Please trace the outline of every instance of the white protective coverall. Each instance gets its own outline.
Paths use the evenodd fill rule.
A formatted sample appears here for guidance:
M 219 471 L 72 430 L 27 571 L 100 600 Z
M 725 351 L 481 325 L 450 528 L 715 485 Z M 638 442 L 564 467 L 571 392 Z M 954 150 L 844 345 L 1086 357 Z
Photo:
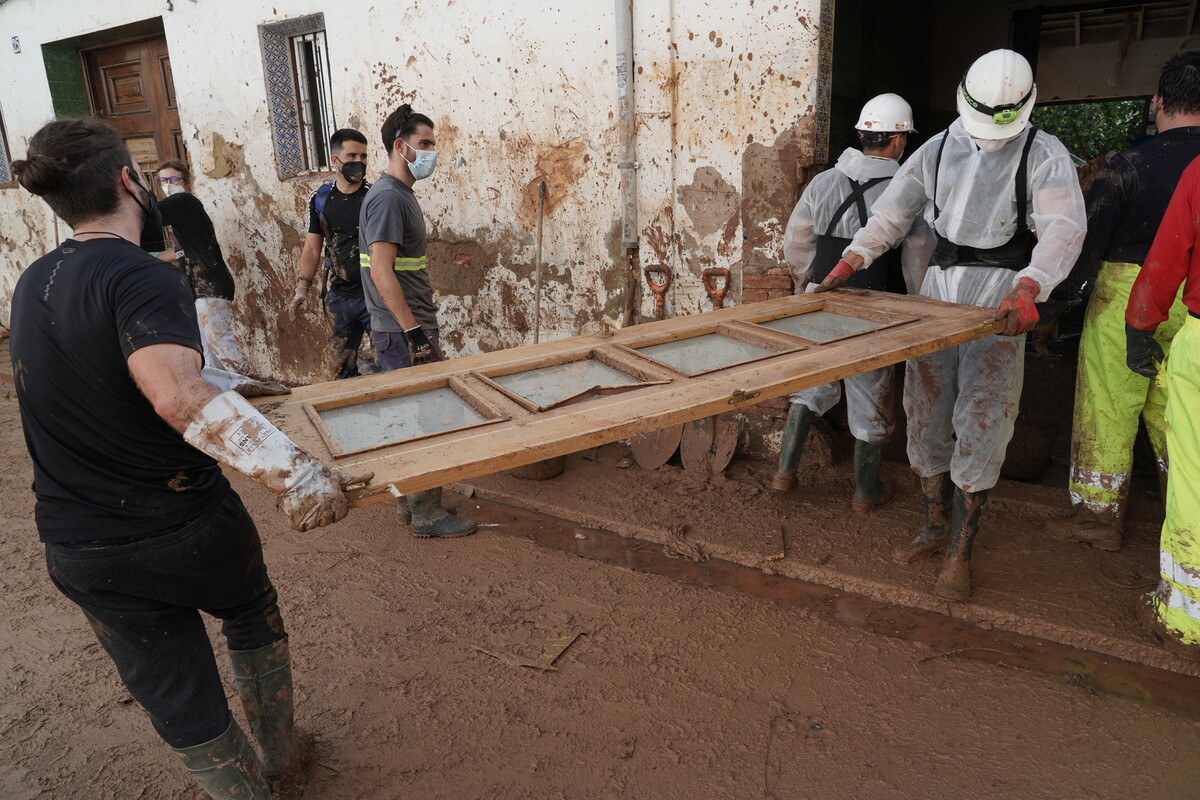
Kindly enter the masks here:
M 896 160 L 867 155 L 854 148 L 846 148 L 834 166 L 811 179 L 791 215 L 784 236 L 783 255 L 792 268 L 797 292 L 810 291 L 818 284 L 809 281 L 818 235 L 825 234 L 837 210 L 851 192 L 846 178 L 862 183 L 877 178 L 892 178 L 900 167 Z M 887 443 L 894 429 L 892 390 L 895 369 L 890 367 L 845 378 L 848 421 L 852 434 L 856 439 L 878 446 Z M 914 294 L 918 292 L 936 239 L 919 216 L 903 241 L 901 259 L 907 290 Z M 789 401 L 802 404 L 818 415 L 824 415 L 838 403 L 842 386 L 836 381 L 792 394 Z M 830 234 L 851 240 L 861 227 L 858 212 L 853 207 L 843 214 Z M 868 208 L 881 196 L 888 184 L 884 181 L 867 189 L 863 195 Z
M 1025 336 L 992 336 L 907 361 L 904 404 L 908 420 L 908 456 L 913 469 L 923 478 L 950 472 L 953 483 L 968 493 L 990 489 L 996 484 L 1016 419 L 1022 387 Z M 873 207 L 871 218 L 847 249 L 870 263 L 903 235 L 919 213 L 939 233 L 961 247 L 992 248 L 1006 243 L 1016 230 L 1015 175 L 1027 137 L 1034 134 L 1031 126 L 994 152 L 982 152 L 957 119 L 944 133 L 929 140 L 908 160 Z M 963 265 L 928 268 L 920 294 L 943 301 L 996 308 L 1023 276 L 1039 283 L 1037 302 L 1045 302 L 1053 288 L 1066 277 L 1080 252 L 1086 228 L 1085 207 L 1075 168 L 1065 147 L 1053 136 L 1039 130 L 1029 153 L 1027 167 L 1027 225 L 1038 237 L 1027 266 L 1019 271 L 998 267 Z M 943 137 L 948 137 L 935 175 L 938 152 Z M 934 202 L 942 209 L 935 222 Z

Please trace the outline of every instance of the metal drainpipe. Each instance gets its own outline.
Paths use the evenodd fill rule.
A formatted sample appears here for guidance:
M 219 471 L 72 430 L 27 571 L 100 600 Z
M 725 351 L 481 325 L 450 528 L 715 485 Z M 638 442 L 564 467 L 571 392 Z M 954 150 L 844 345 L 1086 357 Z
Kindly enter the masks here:
M 615 0 L 616 64 L 618 119 L 621 147 L 621 161 L 616 165 L 621 172 L 622 244 L 628 258 L 625 305 L 622 326 L 632 325 L 640 281 L 638 250 L 637 198 L 636 122 L 633 86 L 634 70 L 632 12 L 633 0 Z

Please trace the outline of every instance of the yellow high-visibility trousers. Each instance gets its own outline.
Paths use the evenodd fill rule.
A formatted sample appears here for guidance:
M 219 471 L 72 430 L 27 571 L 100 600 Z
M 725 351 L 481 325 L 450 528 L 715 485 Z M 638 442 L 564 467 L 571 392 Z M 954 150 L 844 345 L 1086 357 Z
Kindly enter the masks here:
M 1152 381 L 1131 371 L 1126 364 L 1125 312 L 1131 289 L 1140 269 L 1138 264 L 1104 262 L 1086 313 L 1080 345 L 1074 409 L 1069 490 L 1073 505 L 1083 504 L 1099 518 L 1119 528 L 1125 512 L 1139 417 L 1143 418 L 1161 470 L 1166 470 L 1168 450 L 1163 429 L 1165 392 Z M 1171 341 L 1187 317 L 1187 307 L 1177 297 L 1168 320 L 1158 327 L 1155 337 L 1168 353 Z
M 1167 493 L 1166 515 L 1160 537 L 1160 584 L 1154 596 L 1154 605 L 1160 620 L 1185 643 L 1200 645 L 1200 497 L 1200 319 L 1188 316 L 1176 337 L 1166 367 L 1160 375 L 1166 387 L 1166 440 L 1171 459 Z

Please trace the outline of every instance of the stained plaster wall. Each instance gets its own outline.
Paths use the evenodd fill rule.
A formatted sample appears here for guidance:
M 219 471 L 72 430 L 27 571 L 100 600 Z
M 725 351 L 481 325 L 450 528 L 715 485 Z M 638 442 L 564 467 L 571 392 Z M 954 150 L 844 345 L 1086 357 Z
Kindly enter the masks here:
M 386 166 L 377 129 L 393 107 L 406 100 L 435 120 L 440 164 L 434 176 L 416 187 L 430 231 L 430 261 L 444 339 L 452 355 L 516 346 L 531 342 L 537 183 L 545 180 L 543 340 L 596 331 L 601 317 L 620 318 L 628 266 L 619 241 L 620 213 L 613 4 L 549 4 L 521 1 L 449 0 L 444 5 L 343 3 L 325 17 L 337 125 L 363 129 L 372 144 L 371 174 Z M 676 273 L 667 308 L 678 315 L 709 309 L 699 277 L 705 266 L 729 267 L 733 276 L 727 303 L 739 301 L 744 278 L 787 285 L 781 250 L 782 229 L 813 157 L 820 10 L 818 0 L 766 3 L 756 0 L 634 0 L 641 264 L 669 264 Z M 22 156 L 29 136 L 53 114 L 39 45 L 161 16 L 172 61 L 183 131 L 197 176 L 195 192 L 208 207 L 237 283 L 236 329 L 257 369 L 296 382 L 329 378 L 323 325 L 314 313 L 305 325 L 289 325 L 285 312 L 302 244 L 301 217 L 307 196 L 324 175 L 279 180 L 271 138 L 257 26 L 323 10 L 308 0 L 227 3 L 210 0 L 101 0 L 88 4 L 55 0 L 8 0 L 0 8 L 0 104 L 14 157 Z M 0 322 L 6 322 L 11 291 L 22 268 L 68 233 L 41 201 L 8 184 L 0 187 Z M 638 311 L 651 315 L 653 298 L 642 291 Z M 24 52 L 15 55 L 6 43 L 19 35 Z

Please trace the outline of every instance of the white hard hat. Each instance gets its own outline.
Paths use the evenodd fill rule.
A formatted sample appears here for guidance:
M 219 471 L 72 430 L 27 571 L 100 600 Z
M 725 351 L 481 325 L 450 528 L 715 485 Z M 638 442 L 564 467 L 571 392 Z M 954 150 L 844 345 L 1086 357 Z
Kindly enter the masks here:
M 1031 67 L 1025 58 L 1012 50 L 998 49 L 979 57 L 968 70 L 958 88 L 957 97 L 957 108 L 964 127 L 969 134 L 977 139 L 1004 140 L 1018 135 L 1025 130 L 1036 101 L 1036 88 Z
M 874 97 L 863 106 L 859 119 L 855 126 L 858 131 L 891 133 L 904 132 L 914 132 L 911 107 L 901 96 L 891 93 L 886 93 Z

